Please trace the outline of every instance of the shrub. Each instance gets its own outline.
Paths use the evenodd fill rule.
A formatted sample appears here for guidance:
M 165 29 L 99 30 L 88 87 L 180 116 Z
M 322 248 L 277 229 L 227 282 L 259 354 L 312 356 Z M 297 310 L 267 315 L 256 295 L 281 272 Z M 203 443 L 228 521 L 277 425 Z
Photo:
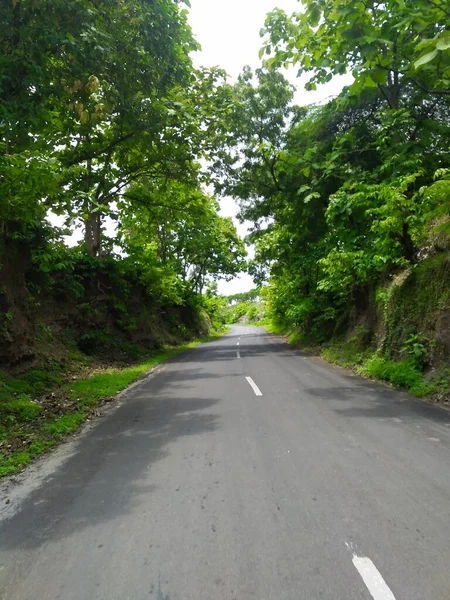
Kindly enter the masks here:
M 421 334 L 411 334 L 406 340 L 404 346 L 400 351 L 407 353 L 410 357 L 413 362 L 421 369 L 425 366 L 428 360 L 428 345 L 430 341 L 427 337 Z
M 81 351 L 87 354 L 93 354 L 102 350 L 106 347 L 110 346 L 112 340 L 110 332 L 107 328 L 103 328 L 97 330 L 85 332 L 78 338 L 77 344 Z
M 143 357 L 145 351 L 140 346 L 132 342 L 122 342 L 119 347 L 122 352 L 127 355 L 127 357 L 133 360 L 137 360 Z
M 421 372 L 419 371 L 416 363 L 411 359 L 407 359 L 397 362 L 391 360 L 380 356 L 374 356 L 366 361 L 360 370 L 362 374 L 378 379 L 390 382 L 397 387 L 403 387 L 409 390 L 413 394 L 421 397 L 427 395 L 432 391 L 430 386 L 423 380 Z

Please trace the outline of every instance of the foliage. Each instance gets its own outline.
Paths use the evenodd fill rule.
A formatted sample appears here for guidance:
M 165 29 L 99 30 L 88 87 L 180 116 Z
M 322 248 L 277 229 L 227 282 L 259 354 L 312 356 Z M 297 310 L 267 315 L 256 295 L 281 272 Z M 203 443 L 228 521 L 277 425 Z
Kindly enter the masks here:
M 375 356 L 366 361 L 360 371 L 367 376 L 390 382 L 395 386 L 405 388 L 415 395 L 420 397 L 430 394 L 432 390 L 430 386 L 426 384 L 423 379 L 421 373 L 414 360 L 407 359 L 396 362 L 386 358 L 378 356 Z
M 141 269 L 149 287 L 165 296 L 167 301 L 182 302 L 183 293 L 202 292 L 208 280 L 229 279 L 244 267 L 245 249 L 243 241 L 239 238 L 231 219 L 220 216 L 218 201 L 203 192 L 197 185 L 173 182 L 154 187 L 150 184 L 131 187 L 122 205 L 123 215 L 120 230 L 120 243 L 130 257 L 130 264 Z
M 241 218 L 255 223 L 249 238 L 255 244 L 256 254 L 249 267 L 257 283 L 268 282 L 264 296 L 268 318 L 278 327 L 297 331 L 307 343 L 326 342 L 363 312 L 373 308 L 376 290 L 402 271 L 413 267 L 429 254 L 445 250 L 450 212 L 448 180 L 448 152 L 450 105 L 448 32 L 442 21 L 447 10 L 444 2 L 421 2 L 413 9 L 408 0 L 366 5 L 335 0 L 303 0 L 303 10 L 289 17 L 277 9 L 267 17 L 263 53 L 267 60 L 254 75 L 247 67 L 234 87 L 235 106 L 228 117 L 229 129 L 235 132 L 221 139 L 222 148 L 214 168 L 221 190 L 240 198 Z M 351 70 L 356 81 L 338 96 L 323 106 L 293 107 L 291 87 L 276 68 L 291 63 L 310 75 L 307 90 Z M 412 333 L 422 333 L 416 330 L 401 336 L 400 344 Z
M 259 288 L 255 288 L 246 292 L 234 294 L 223 298 L 223 317 L 226 323 L 237 323 L 241 321 L 248 323 L 255 323 L 261 321 L 264 315 L 264 311 L 261 299 L 262 292 Z
M 254 72 L 247 66 L 233 85 L 220 69 L 194 68 L 192 54 L 198 47 L 187 22 L 186 1 L 45 0 L 33 3 L 22 0 L 0 4 L 0 356 L 17 363 L 55 335 L 45 322 L 37 323 L 47 304 L 57 301 L 72 309 L 71 335 L 85 353 L 96 354 L 105 349 L 138 358 L 137 340 L 144 321 L 152 331 L 154 347 L 164 344 L 152 320 L 169 322 L 173 339 L 188 338 L 202 320 L 216 328 L 243 318 L 256 323 L 264 317 L 306 344 L 327 343 L 366 319 L 368 334 L 347 342 L 349 363 L 365 364 L 377 328 L 375 314 L 384 329 L 378 340 L 382 355 L 367 367 L 393 381 L 413 382 L 414 374 L 437 359 L 446 360 L 449 352 L 433 324 L 448 308 L 448 251 L 450 247 L 450 38 L 446 22 L 450 14 L 445 0 L 390 0 L 380 3 L 339 0 L 301 0 L 301 10 L 290 17 L 277 8 L 266 18 L 262 66 Z M 276 68 L 293 64 L 308 77 L 307 90 L 350 72 L 354 82 L 323 106 L 293 106 L 294 88 Z M 255 248 L 255 256 L 247 264 L 245 247 L 231 219 L 221 216 L 215 193 L 239 199 L 241 220 L 252 223 L 248 240 Z M 230 279 L 245 268 L 254 276 L 256 290 L 226 298 L 218 296 L 216 282 Z M 37 411 L 26 389 L 1 404 L 11 421 Z M 82 228 L 84 241 L 69 249 L 66 238 Z M 75 427 L 78 417 L 65 416 L 60 429 Z M 385 361 L 400 359 L 398 371 Z
M 265 32 L 267 36 L 265 46 L 261 53 L 273 54 L 272 64 L 293 64 L 299 66 L 299 74 L 312 73 L 306 89 L 315 89 L 317 84 L 328 82 L 333 76 L 351 71 L 354 78 L 350 93 L 357 96 L 364 90 L 373 89 L 382 94 L 391 108 L 398 108 L 402 95 L 411 91 L 439 96 L 450 94 L 450 37 L 446 24 L 450 16 L 447 3 L 443 0 L 389 0 L 383 3 L 375 2 L 347 2 L 343 0 L 302 0 L 303 9 L 289 17 L 279 8 L 267 16 Z
M 11 363 L 35 352 L 39 316 L 49 299 L 76 304 L 86 323 L 78 338 L 79 347 L 91 354 L 111 345 L 114 328 L 133 334 L 137 328 L 136 317 L 127 313 L 130 290 L 143 287 L 155 314 L 165 314 L 175 307 L 189 309 L 202 303 L 201 295 L 211 281 L 231 278 L 245 267 L 245 248 L 232 221 L 219 215 L 219 202 L 205 191 L 210 178 L 203 166 L 214 152 L 218 120 L 229 112 L 230 96 L 225 73 L 218 68 L 194 68 L 192 55 L 199 47 L 188 24 L 187 2 L 175 0 L 72 0 L 45 0 L 38 2 L 19 0 L 0 4 L 0 342 L 0 359 Z M 67 237 L 77 236 L 81 228 L 83 239 L 75 248 L 67 249 Z M 106 300 L 106 311 L 92 297 Z
M 80 350 L 86 354 L 93 354 L 102 350 L 110 345 L 112 340 L 110 331 L 106 328 L 83 332 L 78 340 L 78 346 Z
M 411 359 L 419 368 L 423 368 L 427 361 L 427 357 L 428 351 L 427 346 L 430 340 L 422 334 L 411 334 L 405 341 L 404 347 L 402 349 Z
M 450 45 L 446 23 L 450 14 L 444 1 L 389 0 L 384 3 L 302 0 L 300 10 L 289 17 L 279 8 L 267 16 L 264 30 L 263 65 L 254 73 L 247 67 L 229 93 L 234 100 L 229 113 L 224 118 L 225 132 L 218 130 L 219 150 L 212 168 L 218 190 L 240 199 L 240 218 L 253 223 L 249 239 L 255 246 L 255 256 L 248 265 L 256 284 L 263 287 L 264 310 L 273 329 L 290 332 L 305 345 L 326 344 L 329 357 L 340 356 L 332 344 L 362 322 L 368 325 L 361 342 L 346 340 L 347 364 L 363 364 L 373 352 L 376 338 L 385 358 L 377 358 L 370 367 L 394 382 L 414 388 L 426 364 L 449 359 L 450 347 L 438 339 L 435 322 L 448 307 L 448 271 L 433 267 L 430 261 L 446 256 L 449 248 L 450 197 L 448 144 L 450 137 Z M 320 106 L 293 107 L 292 88 L 277 68 L 296 64 L 300 75 L 308 75 L 306 89 L 312 90 L 338 75 L 351 73 L 354 81 L 335 98 Z M 397 278 L 404 278 L 407 287 L 395 289 Z M 398 370 L 391 366 L 390 359 L 400 360 Z

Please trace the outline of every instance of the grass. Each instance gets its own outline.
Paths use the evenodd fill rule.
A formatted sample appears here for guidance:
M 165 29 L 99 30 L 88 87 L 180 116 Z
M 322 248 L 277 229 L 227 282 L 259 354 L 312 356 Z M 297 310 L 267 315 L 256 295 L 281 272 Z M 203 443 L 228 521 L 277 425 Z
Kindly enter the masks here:
M 363 363 L 357 370 L 360 374 L 376 379 L 389 382 L 395 387 L 406 389 L 412 394 L 418 397 L 424 397 L 433 394 L 433 386 L 429 383 L 425 381 L 422 374 L 412 360 L 406 359 L 395 362 L 385 357 L 374 355 Z
M 429 397 L 434 398 L 438 401 L 450 393 L 450 369 L 442 368 L 436 372 L 429 379 L 425 376 L 420 367 L 414 360 L 410 358 L 394 361 L 387 357 L 379 354 L 370 349 L 358 350 L 343 344 L 339 346 L 334 345 L 323 349 L 318 353 L 327 361 L 353 370 L 361 376 L 387 382 L 397 388 L 403 389 L 415 396 L 421 398 Z
M 84 376 L 67 378 L 68 373 L 64 373 L 56 367 L 45 369 L 34 369 L 16 378 L 0 371 L 0 477 L 11 475 L 20 471 L 37 456 L 45 452 L 63 438 L 77 430 L 95 410 L 99 405 L 115 396 L 149 371 L 179 353 L 221 336 L 228 331 L 224 329 L 219 333 L 176 347 L 166 349 L 131 366 L 123 367 L 96 368 L 92 360 L 85 365 Z M 90 373 L 86 371 L 90 366 Z
M 369 347 L 365 347 L 354 343 L 354 339 L 336 344 L 331 344 L 327 347 L 320 349 L 319 354 L 329 362 L 351 369 L 362 376 L 387 382 L 397 388 L 404 389 L 414 396 L 421 398 L 432 397 L 438 400 L 450 394 L 450 369 L 442 368 L 429 377 L 425 375 L 420 364 L 414 358 L 410 357 L 395 361 Z
M 345 344 L 340 345 L 331 345 L 321 349 L 320 354 L 324 359 L 333 364 L 337 364 L 346 368 L 357 368 L 364 364 L 373 354 L 373 350 L 369 348 L 365 349 L 357 348 L 351 345 Z
M 443 396 L 447 396 L 450 392 L 450 370 L 447 368 L 442 368 L 433 374 L 433 376 L 427 379 L 416 364 L 412 359 L 405 359 L 398 361 L 393 361 L 385 357 L 375 355 L 364 362 L 362 366 L 355 370 L 362 375 L 389 382 L 395 387 L 403 388 L 416 397 L 434 397 L 438 400 Z

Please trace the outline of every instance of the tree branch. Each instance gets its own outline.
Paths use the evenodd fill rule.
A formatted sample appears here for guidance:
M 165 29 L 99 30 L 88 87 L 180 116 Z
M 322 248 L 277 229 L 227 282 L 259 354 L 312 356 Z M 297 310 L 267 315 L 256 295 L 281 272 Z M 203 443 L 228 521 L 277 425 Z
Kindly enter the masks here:
M 426 0 L 436 8 L 442 11 L 443 13 L 449 17 L 450 17 L 450 11 L 445 10 L 442 6 L 432 0 Z
M 391 102 L 388 96 L 384 90 L 382 85 L 380 84 L 378 84 L 378 87 L 383 96 L 388 103 L 389 107 L 392 108 Z
M 417 80 L 413 78 L 412 79 L 412 80 L 420 89 L 426 93 L 433 95 L 450 95 L 450 89 L 444 90 L 431 90 L 422 84 Z
M 68 162 L 68 166 L 73 166 L 82 162 L 86 160 L 91 160 L 100 156 L 106 152 L 111 153 L 114 148 L 121 143 L 135 135 L 134 131 L 112 141 L 109 145 L 102 149 L 90 152 L 74 158 Z

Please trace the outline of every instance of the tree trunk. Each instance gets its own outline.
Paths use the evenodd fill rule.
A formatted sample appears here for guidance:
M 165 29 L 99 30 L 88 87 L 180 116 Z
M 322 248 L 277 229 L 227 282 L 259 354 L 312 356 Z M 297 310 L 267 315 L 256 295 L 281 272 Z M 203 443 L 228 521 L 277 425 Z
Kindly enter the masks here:
M 401 240 L 402 250 L 404 256 L 409 262 L 414 263 L 416 255 L 416 249 L 413 241 L 410 234 L 408 224 L 404 221 L 402 228 L 402 234 L 400 240 Z
M 28 299 L 29 295 L 26 279 L 26 274 L 31 264 L 31 250 L 29 244 L 20 240 L 5 237 L 0 244 L 0 364 L 11 366 L 23 365 L 26 363 L 30 366 L 35 357 L 33 348 L 34 330 Z
M 98 212 L 91 212 L 92 204 L 89 199 L 86 199 L 84 205 L 84 212 L 88 215 L 84 220 L 85 230 L 84 237 L 88 255 L 92 257 L 96 257 L 101 255 L 101 214 Z M 86 174 L 84 180 L 84 192 L 89 193 L 91 189 L 92 179 L 92 159 L 88 158 L 86 162 Z M 89 137 L 88 140 L 90 142 Z
M 90 213 L 88 217 L 84 220 L 85 228 L 85 241 L 87 249 L 88 255 L 92 257 L 96 257 L 101 255 L 101 214 L 97 212 L 93 213 Z

